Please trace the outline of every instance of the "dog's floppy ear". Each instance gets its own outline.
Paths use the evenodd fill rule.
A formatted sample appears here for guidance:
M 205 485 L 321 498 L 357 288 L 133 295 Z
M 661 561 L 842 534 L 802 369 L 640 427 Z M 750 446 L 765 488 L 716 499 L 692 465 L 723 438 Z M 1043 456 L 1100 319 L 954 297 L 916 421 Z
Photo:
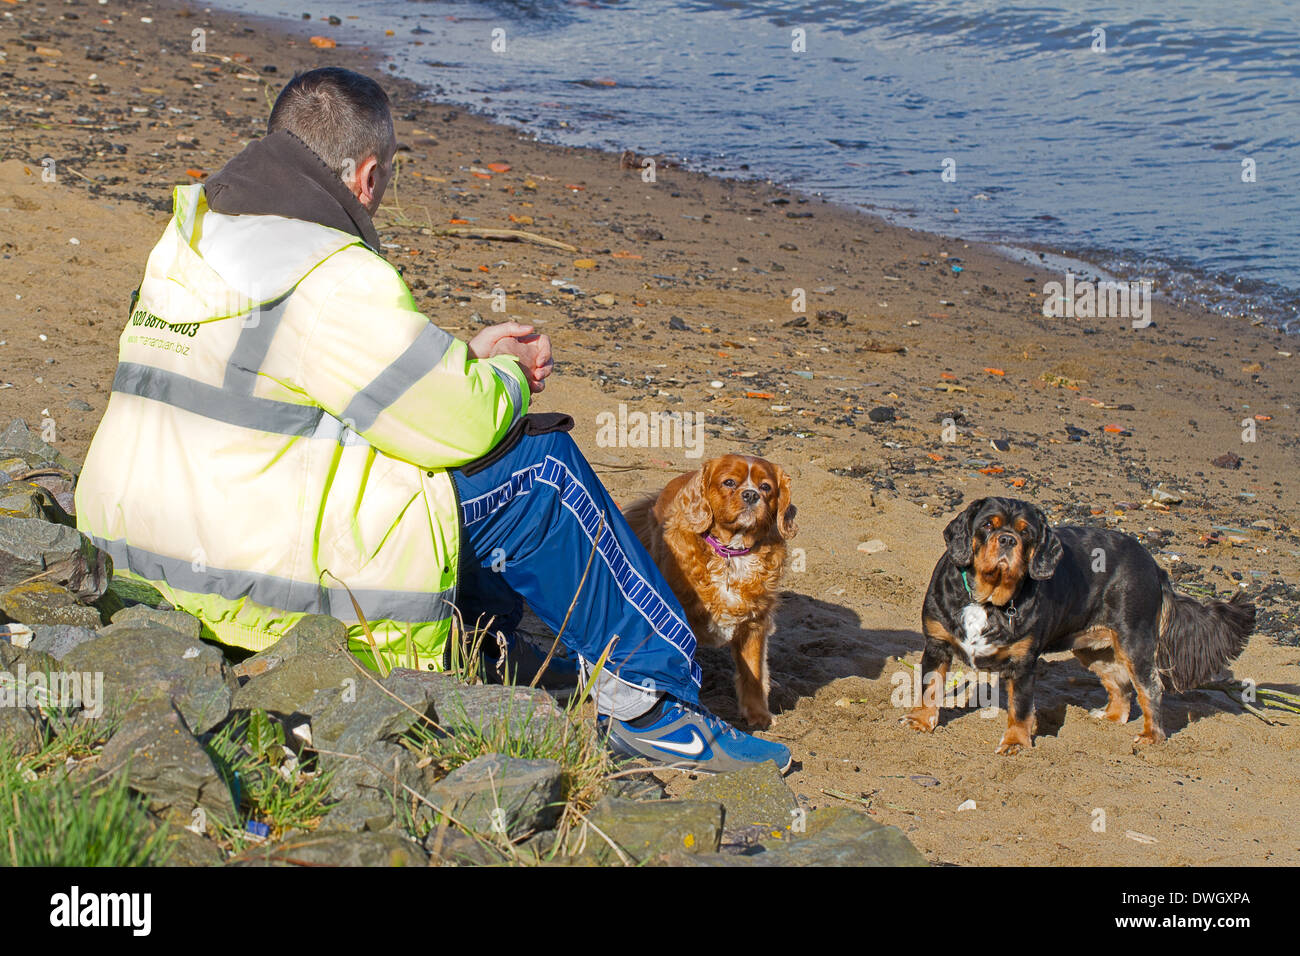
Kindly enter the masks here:
M 1037 533 L 1033 543 L 1029 567 L 1029 573 L 1032 578 L 1038 580 L 1051 579 L 1063 556 L 1062 544 L 1051 528 L 1046 516 L 1039 508 L 1033 507 L 1033 516 L 1037 526 Z
M 676 498 L 676 509 L 689 529 L 699 534 L 707 531 L 713 523 L 713 514 L 707 493 L 707 483 L 712 462 L 708 461 L 686 483 Z
M 965 510 L 951 521 L 943 531 L 950 559 L 959 567 L 969 566 L 973 560 L 973 548 L 972 525 L 976 512 L 987 502 L 988 498 L 982 498 L 972 502 Z
M 791 502 L 791 482 L 783 469 L 774 465 L 777 477 L 779 491 L 776 509 L 777 525 L 782 538 L 787 539 L 792 538 L 798 531 L 795 521 L 797 509 Z

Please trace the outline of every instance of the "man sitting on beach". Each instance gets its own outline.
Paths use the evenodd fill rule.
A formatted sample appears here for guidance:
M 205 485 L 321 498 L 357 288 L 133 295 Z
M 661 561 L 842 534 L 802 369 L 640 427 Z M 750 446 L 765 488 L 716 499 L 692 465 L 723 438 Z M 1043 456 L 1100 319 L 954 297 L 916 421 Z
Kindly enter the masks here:
M 348 70 L 324 67 L 293 78 L 274 103 L 266 137 L 254 142 L 205 183 L 176 188 L 173 218 L 151 255 L 121 343 L 111 399 L 89 451 L 76 496 L 77 526 L 113 557 L 116 573 L 147 580 L 175 605 L 201 618 L 208 637 L 252 652 L 268 647 L 306 614 L 329 614 L 349 622 L 350 648 L 368 664 L 443 669 L 456 610 L 468 626 L 494 615 L 494 627 L 513 634 L 525 599 L 546 625 L 561 634 L 574 666 L 586 675 L 609 647 L 608 663 L 595 681 L 598 718 L 616 751 L 667 763 L 721 772 L 768 760 L 788 769 L 788 748 L 741 733 L 699 706 L 695 642 L 678 602 L 564 427 L 564 416 L 524 416 L 552 370 L 550 340 L 519 323 L 495 324 L 462 343 L 421 315 L 399 273 L 383 259 L 372 220 L 391 177 L 397 145 L 387 96 L 375 81 Z M 542 656 L 526 640 L 514 638 L 511 657 L 525 660 Z M 360 626 L 353 599 L 372 628 L 373 648 Z

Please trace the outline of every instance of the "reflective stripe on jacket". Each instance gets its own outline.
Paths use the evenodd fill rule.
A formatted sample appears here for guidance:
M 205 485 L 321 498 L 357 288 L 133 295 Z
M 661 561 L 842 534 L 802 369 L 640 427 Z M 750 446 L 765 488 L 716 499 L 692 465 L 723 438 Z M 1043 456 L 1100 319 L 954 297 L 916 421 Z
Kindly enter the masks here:
M 269 215 L 225 216 L 208 209 L 201 184 L 175 190 L 173 218 L 151 255 L 133 312 L 121 336 L 112 394 L 87 456 L 76 494 L 77 526 L 113 557 L 116 572 L 151 581 L 173 604 L 199 616 L 221 642 L 256 650 L 269 646 L 306 613 L 327 613 L 349 622 L 353 650 L 370 659 L 352 602 L 354 597 L 389 665 L 439 669 L 454 603 L 459 542 L 458 507 L 448 469 L 485 455 L 528 408 L 527 382 L 514 358 L 471 359 L 465 345 L 421 316 L 398 272 L 354 236 L 319 224 Z

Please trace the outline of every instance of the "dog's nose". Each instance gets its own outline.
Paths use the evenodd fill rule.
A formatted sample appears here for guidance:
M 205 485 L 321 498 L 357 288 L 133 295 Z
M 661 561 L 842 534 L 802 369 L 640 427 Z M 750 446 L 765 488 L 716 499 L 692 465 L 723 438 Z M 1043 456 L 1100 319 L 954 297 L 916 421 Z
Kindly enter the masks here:
M 1003 533 L 999 535 L 998 540 L 999 545 L 1003 548 L 1008 549 L 1014 548 L 1018 543 L 1018 539 L 1013 535 L 1009 533 Z
M 754 504 L 759 500 L 760 496 L 758 492 L 754 490 L 746 490 L 742 492 L 742 500 L 748 504 Z

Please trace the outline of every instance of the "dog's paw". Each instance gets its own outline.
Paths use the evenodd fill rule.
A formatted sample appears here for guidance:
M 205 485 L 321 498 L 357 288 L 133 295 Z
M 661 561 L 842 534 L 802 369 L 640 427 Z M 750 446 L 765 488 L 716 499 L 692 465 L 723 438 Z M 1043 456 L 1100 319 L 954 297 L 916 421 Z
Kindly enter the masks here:
M 937 708 L 927 708 L 921 707 L 911 711 L 900 720 L 900 724 L 910 727 L 918 732 L 933 732 L 938 723 L 939 714 Z
M 1153 729 L 1146 730 L 1136 736 L 1133 741 L 1134 747 L 1142 747 L 1161 742 L 1165 739 L 1165 734 L 1161 731 Z
M 1014 733 L 1009 730 L 1001 739 L 995 753 L 1002 756 L 1012 756 L 1018 753 L 1023 749 L 1033 747 L 1032 739 L 1022 734 Z
M 1128 715 L 1127 711 L 1120 713 L 1114 712 L 1108 707 L 1094 709 L 1089 711 L 1089 716 L 1094 719 L 1099 720 L 1107 720 L 1119 724 L 1123 724 L 1128 722 Z
M 773 716 L 768 710 L 751 707 L 742 709 L 742 717 L 750 727 L 760 730 L 767 730 L 771 725 L 773 721 Z

